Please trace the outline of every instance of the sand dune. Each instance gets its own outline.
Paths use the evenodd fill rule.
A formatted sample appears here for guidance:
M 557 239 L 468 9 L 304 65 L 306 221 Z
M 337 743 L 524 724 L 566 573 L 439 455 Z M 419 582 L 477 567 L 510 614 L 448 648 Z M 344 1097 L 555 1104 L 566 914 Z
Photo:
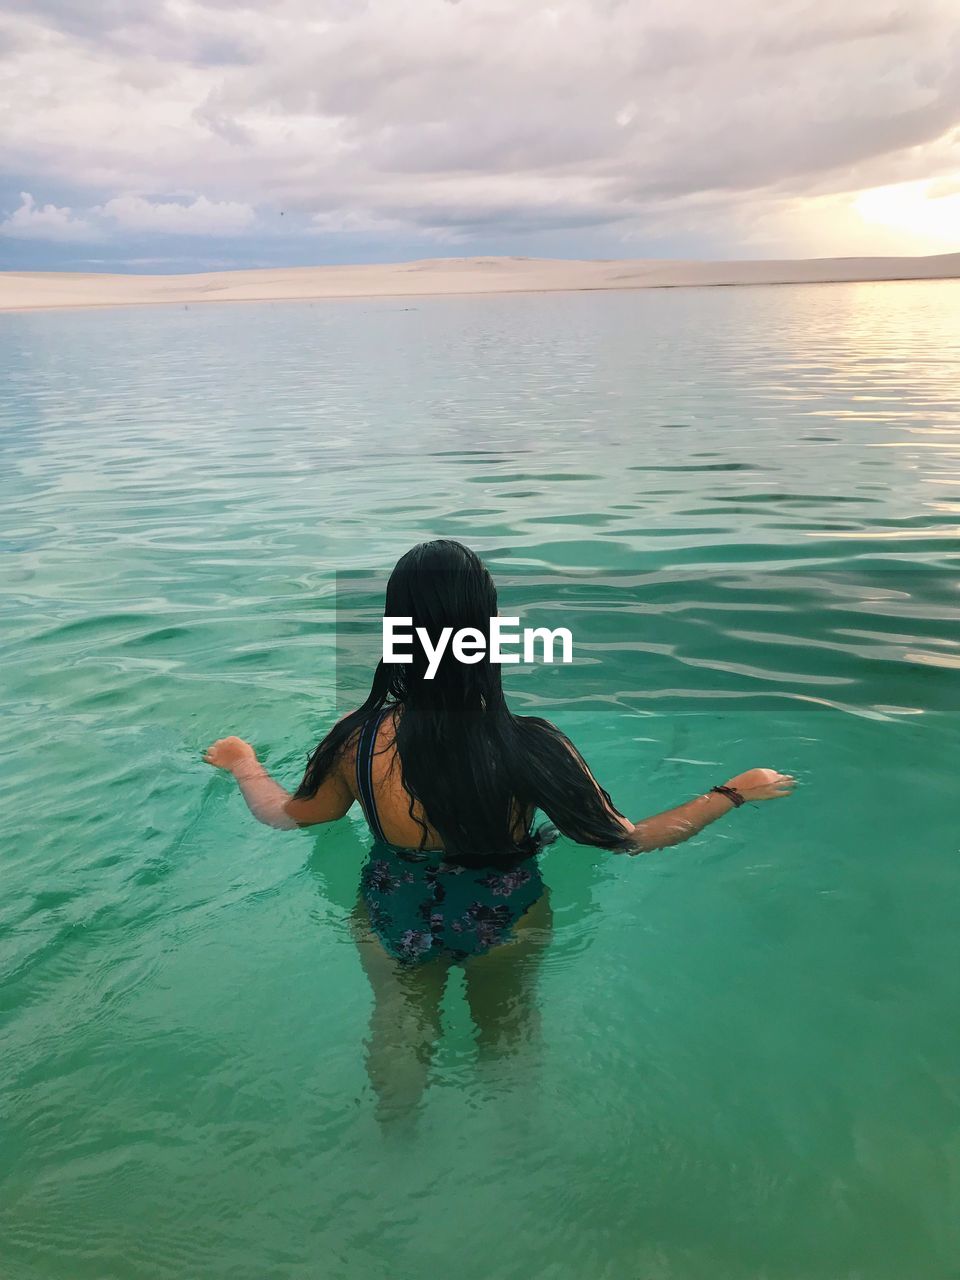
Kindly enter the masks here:
M 960 277 L 960 253 L 923 257 L 826 258 L 805 260 L 705 262 L 658 260 L 614 260 L 574 261 L 509 257 L 435 259 L 387 265 L 328 266 L 227 271 L 181 275 L 123 275 L 53 272 L 0 272 L 0 310 L 256 301 L 301 300 L 356 297 L 386 297 L 578 290 L 614 290 L 660 287 L 715 286 L 905 280 Z

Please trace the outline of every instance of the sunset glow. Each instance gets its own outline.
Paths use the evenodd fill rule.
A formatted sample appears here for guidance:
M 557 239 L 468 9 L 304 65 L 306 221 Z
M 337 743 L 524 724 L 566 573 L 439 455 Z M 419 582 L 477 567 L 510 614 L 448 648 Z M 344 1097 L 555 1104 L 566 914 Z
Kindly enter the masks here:
M 853 207 L 866 224 L 901 233 L 914 243 L 914 251 L 931 253 L 956 251 L 960 246 L 960 178 L 949 186 L 942 182 L 921 181 L 881 187 L 862 192 L 855 200 Z

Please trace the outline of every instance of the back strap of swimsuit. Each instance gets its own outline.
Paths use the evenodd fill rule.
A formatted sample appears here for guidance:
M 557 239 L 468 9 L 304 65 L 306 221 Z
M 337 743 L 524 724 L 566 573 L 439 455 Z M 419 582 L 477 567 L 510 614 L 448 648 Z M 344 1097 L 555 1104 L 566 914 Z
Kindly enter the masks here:
M 356 777 L 358 793 L 369 824 L 375 837 L 386 844 L 386 838 L 380 823 L 375 801 L 372 778 L 373 760 L 379 728 L 385 715 L 391 710 L 388 706 L 378 715 L 371 716 L 363 725 L 357 746 L 356 759 Z

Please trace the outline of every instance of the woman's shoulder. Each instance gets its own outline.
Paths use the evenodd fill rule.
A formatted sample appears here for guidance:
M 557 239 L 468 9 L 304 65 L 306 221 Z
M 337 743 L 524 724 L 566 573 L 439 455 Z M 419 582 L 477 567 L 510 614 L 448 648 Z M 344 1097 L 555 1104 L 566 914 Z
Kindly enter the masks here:
M 378 755 L 394 747 L 396 735 L 396 705 L 388 703 L 375 709 L 366 715 L 361 715 L 363 708 L 357 708 L 340 719 L 344 721 L 353 717 L 357 718 L 346 737 L 341 750 L 341 759 L 345 767 L 351 767 L 356 761 L 358 753 L 374 752 Z

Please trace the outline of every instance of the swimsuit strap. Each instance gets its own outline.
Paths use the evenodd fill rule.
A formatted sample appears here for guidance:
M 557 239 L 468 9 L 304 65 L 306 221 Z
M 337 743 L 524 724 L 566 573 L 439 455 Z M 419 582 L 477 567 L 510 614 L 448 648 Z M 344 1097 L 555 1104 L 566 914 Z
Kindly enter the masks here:
M 379 727 L 387 714 L 392 711 L 392 706 L 386 706 L 378 715 L 372 716 L 363 724 L 357 746 L 356 759 L 356 779 L 359 798 L 374 836 L 386 844 L 386 839 L 377 813 L 372 780 L 372 767 Z

